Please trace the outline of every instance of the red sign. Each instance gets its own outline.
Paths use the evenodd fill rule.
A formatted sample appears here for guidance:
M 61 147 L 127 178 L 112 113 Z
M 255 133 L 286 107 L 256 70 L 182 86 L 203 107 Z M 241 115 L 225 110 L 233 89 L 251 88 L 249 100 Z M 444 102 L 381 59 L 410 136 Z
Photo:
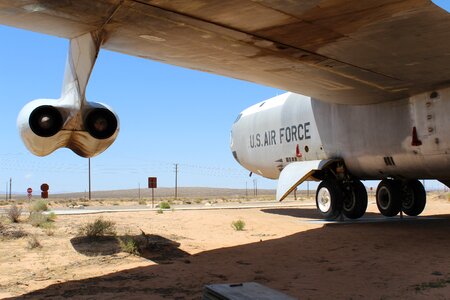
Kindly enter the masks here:
M 49 189 L 49 185 L 45 183 L 40 186 L 42 192 L 47 192 Z
M 148 180 L 148 188 L 157 188 L 157 177 L 149 177 Z
M 27 190 L 27 193 L 30 194 L 31 194 L 33 190 L 32 189 L 30 186 Z

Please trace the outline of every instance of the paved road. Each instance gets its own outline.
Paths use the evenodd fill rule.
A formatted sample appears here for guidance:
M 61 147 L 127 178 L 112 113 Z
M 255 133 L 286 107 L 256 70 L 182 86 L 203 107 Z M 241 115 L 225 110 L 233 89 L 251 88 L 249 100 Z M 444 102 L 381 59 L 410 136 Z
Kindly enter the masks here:
M 238 203 L 231 203 L 203 205 L 196 204 L 188 205 L 175 205 L 171 208 L 163 211 L 180 210 L 212 210 L 233 209 L 276 208 L 314 207 L 316 206 L 309 203 L 302 203 L 298 201 L 284 202 L 269 202 Z M 158 211 L 160 208 L 152 208 L 149 206 L 136 205 L 134 206 L 91 206 L 79 208 L 63 208 L 53 209 L 47 212 L 48 213 L 52 212 L 58 215 L 72 215 L 95 214 L 101 213 L 124 212 Z M 22 214 L 29 214 L 25 209 Z M 4 213 L 5 210 L 0 209 L 0 213 Z

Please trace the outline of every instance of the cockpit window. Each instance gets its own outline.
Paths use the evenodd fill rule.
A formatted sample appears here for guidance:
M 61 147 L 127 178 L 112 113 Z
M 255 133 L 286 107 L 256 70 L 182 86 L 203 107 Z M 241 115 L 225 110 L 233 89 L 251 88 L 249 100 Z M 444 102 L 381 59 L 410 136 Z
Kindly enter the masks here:
M 240 113 L 237 117 L 235 121 L 233 122 L 235 123 L 239 121 L 242 116 L 242 113 Z

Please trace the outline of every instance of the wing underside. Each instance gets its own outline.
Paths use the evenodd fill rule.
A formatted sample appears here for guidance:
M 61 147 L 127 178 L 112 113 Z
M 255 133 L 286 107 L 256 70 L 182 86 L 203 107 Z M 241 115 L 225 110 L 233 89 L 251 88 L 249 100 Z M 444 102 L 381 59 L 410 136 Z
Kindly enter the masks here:
M 211 0 L 178 1 L 170 0 L 76 0 L 1 0 L 0 5 L 0 23 L 7 25 L 67 38 L 77 37 L 87 32 L 98 31 L 104 39 L 103 48 L 127 54 L 267 85 L 303 94 L 326 101 L 345 104 L 364 104 L 395 100 L 433 89 L 450 85 L 450 15 L 429 0 L 389 0 L 371 1 L 349 0 L 317 0 L 295 1 L 263 0 L 254 1 L 236 0 L 225 1 Z

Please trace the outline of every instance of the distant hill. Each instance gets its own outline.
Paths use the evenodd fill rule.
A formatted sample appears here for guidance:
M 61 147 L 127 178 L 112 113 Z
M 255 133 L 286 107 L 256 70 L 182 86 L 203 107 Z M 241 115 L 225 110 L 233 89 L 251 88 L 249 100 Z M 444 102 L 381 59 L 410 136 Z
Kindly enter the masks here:
M 178 187 L 178 198 L 182 198 L 203 197 L 207 198 L 212 197 L 237 197 L 246 196 L 246 189 L 240 189 L 216 188 L 202 187 Z M 92 198 L 139 198 L 139 190 L 137 189 L 127 189 L 125 190 L 94 191 L 90 194 Z M 155 198 L 164 197 L 174 197 L 175 192 L 174 188 L 158 188 L 154 190 Z M 87 197 L 87 192 L 83 192 L 79 193 L 50 194 L 50 198 L 83 198 Z M 141 198 L 151 198 L 151 189 L 143 188 L 140 191 Z M 258 189 L 258 195 L 275 195 L 276 191 L 268 189 Z M 248 196 L 253 195 L 253 189 L 247 190 Z

